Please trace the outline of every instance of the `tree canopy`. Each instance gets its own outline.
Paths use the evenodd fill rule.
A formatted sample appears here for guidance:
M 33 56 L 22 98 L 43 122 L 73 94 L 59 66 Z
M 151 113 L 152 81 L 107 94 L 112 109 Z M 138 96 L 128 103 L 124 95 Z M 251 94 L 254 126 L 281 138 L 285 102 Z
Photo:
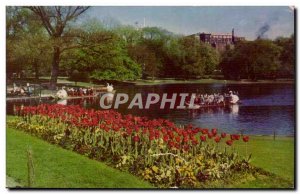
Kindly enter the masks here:
M 220 65 L 224 74 L 228 78 L 232 79 L 249 78 L 255 80 L 259 78 L 276 78 L 277 73 L 280 69 L 280 64 L 279 57 L 283 49 L 270 40 L 258 39 L 254 41 L 250 41 L 240 42 L 234 49 L 230 49 L 225 52 L 222 61 Z
M 193 36 L 178 35 L 158 27 L 140 27 L 128 25 L 123 25 L 117 20 L 109 17 L 102 20 L 95 18 L 90 18 L 77 22 L 78 18 L 89 9 L 89 7 L 73 6 L 35 6 L 31 7 L 7 7 L 6 15 L 7 61 L 7 72 L 9 79 L 14 74 L 26 76 L 35 76 L 36 80 L 41 75 L 51 76 L 50 87 L 55 87 L 58 75 L 68 75 L 77 80 L 115 80 L 119 81 L 146 78 L 154 79 L 158 77 L 163 78 L 200 78 L 206 75 L 210 75 L 220 68 L 226 79 L 237 79 L 246 78 L 255 80 L 282 77 L 293 77 L 295 65 L 295 45 L 294 36 L 287 38 L 280 37 L 275 40 L 260 39 L 253 41 L 244 41 L 238 42 L 232 47 L 228 47 L 224 53 L 220 53 L 209 44 L 201 42 Z

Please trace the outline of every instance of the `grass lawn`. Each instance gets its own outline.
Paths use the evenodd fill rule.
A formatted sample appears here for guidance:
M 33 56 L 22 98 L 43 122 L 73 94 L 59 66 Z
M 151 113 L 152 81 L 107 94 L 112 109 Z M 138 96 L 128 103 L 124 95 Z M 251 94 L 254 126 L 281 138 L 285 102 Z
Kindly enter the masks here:
M 135 81 L 124 81 L 124 83 L 126 83 L 138 85 L 149 85 L 170 84 L 185 84 L 183 83 L 190 84 L 277 84 L 275 83 L 282 84 L 294 84 L 295 82 L 294 80 L 290 79 L 278 79 L 274 81 L 275 80 L 257 80 L 259 81 L 243 80 L 237 81 L 233 80 L 215 79 L 211 78 L 195 79 L 191 79 L 187 80 L 170 78 L 165 78 L 167 79 L 153 79 L 155 80 L 147 79 L 139 79 Z M 75 85 L 75 81 L 70 81 L 69 82 L 68 77 L 58 77 L 58 83 L 63 84 Z M 88 82 L 77 82 L 76 85 L 80 87 L 82 87 L 103 86 L 104 85 L 99 85 Z M 43 76 L 39 78 L 45 80 L 50 80 L 50 76 Z
M 273 137 L 269 136 L 251 136 L 249 141 L 247 145 L 247 150 L 248 154 L 252 152 L 252 159 L 251 163 L 256 166 L 262 168 L 266 170 L 289 180 L 293 182 L 294 180 L 294 137 L 277 137 L 274 142 Z M 246 154 L 246 147 L 245 142 L 239 141 L 235 147 L 240 154 Z
M 95 84 L 88 82 L 79 82 L 69 81 L 67 77 L 59 77 L 57 82 L 61 84 L 69 84 L 80 87 L 87 87 L 100 86 L 104 86 L 102 85 Z M 45 79 L 49 79 L 50 81 L 50 77 L 44 77 Z
M 8 127 L 7 129 L 6 142 L 6 174 L 10 177 L 8 181 L 9 185 L 15 186 L 16 182 L 23 186 L 27 184 L 27 156 L 26 152 L 28 148 L 31 148 L 33 153 L 33 160 L 35 171 L 34 187 L 41 188 L 152 188 L 151 185 L 130 174 L 125 172 L 121 172 L 95 160 L 91 160 L 86 157 L 70 151 L 65 150 L 57 146 L 48 143 L 35 137 L 33 137 L 23 132 L 12 129 Z
M 250 80 L 244 80 L 238 81 L 232 80 L 228 80 L 208 79 L 201 79 L 189 80 L 185 80 L 165 79 L 161 79 L 149 80 L 145 80 L 139 79 L 141 80 L 133 81 L 127 81 L 127 83 L 131 83 L 137 85 L 150 85 L 169 84 L 262 84 L 271 83 L 269 84 L 280 83 L 292 84 L 295 82 L 292 80 L 281 80 L 279 79 L 275 81 L 273 80 L 259 80 L 255 82 L 254 82 Z

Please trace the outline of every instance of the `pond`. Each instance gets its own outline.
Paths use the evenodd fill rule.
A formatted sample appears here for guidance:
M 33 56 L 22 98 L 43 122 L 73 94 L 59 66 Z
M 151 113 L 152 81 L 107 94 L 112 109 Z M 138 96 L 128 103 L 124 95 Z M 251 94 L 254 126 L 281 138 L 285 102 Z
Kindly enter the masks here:
M 131 100 L 136 93 L 141 93 L 145 101 L 147 93 L 156 93 L 162 95 L 162 93 L 167 93 L 171 95 L 173 93 L 199 93 L 204 94 L 219 93 L 223 93 L 229 90 L 238 91 L 242 104 L 228 107 L 210 108 L 205 108 L 198 110 L 192 110 L 160 109 L 160 104 L 152 105 L 149 110 L 141 110 L 137 108 L 127 109 L 128 104 L 122 105 L 116 110 L 123 114 L 131 114 L 141 116 L 146 116 L 150 118 L 163 118 L 168 119 L 178 124 L 192 124 L 204 128 L 217 128 L 229 133 L 233 133 L 242 131 L 246 134 L 267 135 L 286 135 L 293 136 L 295 128 L 295 97 L 294 84 L 262 84 L 257 84 L 169 84 L 142 86 L 136 86 L 132 85 L 115 87 L 118 93 L 127 93 Z M 76 104 L 89 108 L 100 109 L 99 98 L 91 99 L 75 99 L 64 102 L 47 101 L 41 103 L 57 103 Z M 7 114 L 13 114 L 13 107 L 16 105 L 36 105 L 40 103 L 38 100 L 28 100 L 24 102 L 7 102 Z

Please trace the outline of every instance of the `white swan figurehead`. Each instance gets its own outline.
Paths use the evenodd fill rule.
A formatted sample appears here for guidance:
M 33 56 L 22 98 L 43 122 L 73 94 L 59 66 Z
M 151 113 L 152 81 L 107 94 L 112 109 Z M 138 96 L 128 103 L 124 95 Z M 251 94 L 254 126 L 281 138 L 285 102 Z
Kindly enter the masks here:
M 61 99 L 69 97 L 68 96 L 67 92 L 64 88 L 64 86 L 62 89 L 57 92 L 56 96 Z
M 114 89 L 112 83 L 111 86 L 108 82 L 107 84 L 107 88 L 106 86 L 107 90 L 107 92 L 112 92 Z
M 230 103 L 235 104 L 239 101 L 239 97 L 236 95 L 232 93 L 234 92 L 230 91 L 229 90 L 230 96 L 231 98 Z

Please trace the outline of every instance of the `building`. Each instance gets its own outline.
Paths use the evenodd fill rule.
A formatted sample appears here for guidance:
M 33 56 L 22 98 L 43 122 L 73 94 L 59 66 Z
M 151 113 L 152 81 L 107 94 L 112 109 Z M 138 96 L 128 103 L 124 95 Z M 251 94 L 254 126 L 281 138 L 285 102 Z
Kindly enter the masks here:
M 198 33 L 193 35 L 202 42 L 210 44 L 219 51 L 221 52 L 225 50 L 227 46 L 228 47 L 233 47 L 236 42 L 245 40 L 245 37 L 241 37 L 235 36 L 234 31 L 234 29 L 232 29 L 232 33 L 221 34 L 207 33 Z

